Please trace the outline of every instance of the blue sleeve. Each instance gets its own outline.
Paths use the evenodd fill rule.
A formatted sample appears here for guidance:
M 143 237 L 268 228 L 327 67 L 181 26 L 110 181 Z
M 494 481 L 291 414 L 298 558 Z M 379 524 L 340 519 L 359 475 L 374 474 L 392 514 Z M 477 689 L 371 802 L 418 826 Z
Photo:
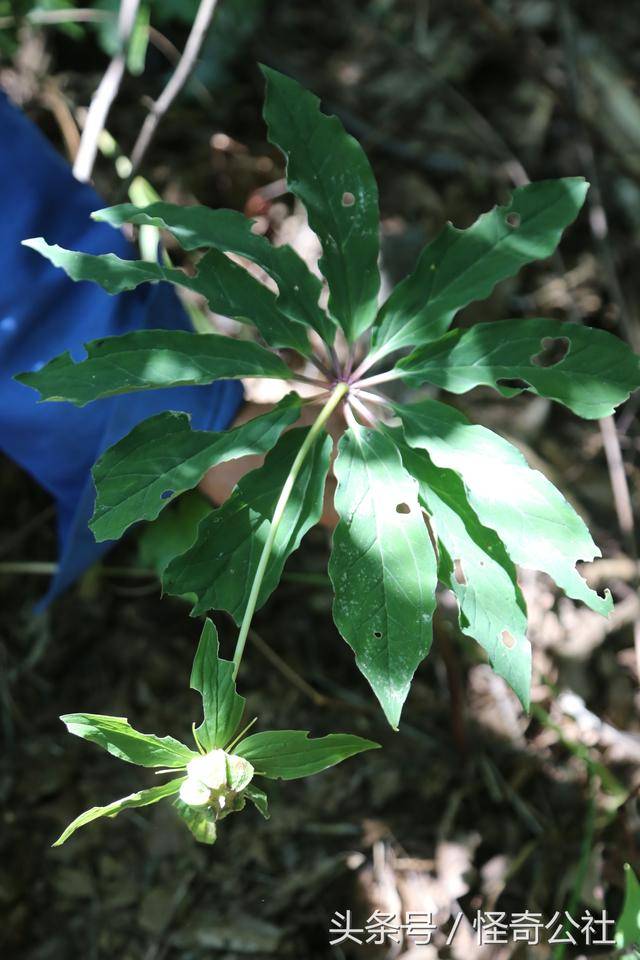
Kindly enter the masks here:
M 76 182 L 64 160 L 54 151 L 38 130 L 0 94 L 0 243 L 2 266 L 0 273 L 0 449 L 28 471 L 57 500 L 60 568 L 41 604 L 49 603 L 112 545 L 95 543 L 87 525 L 95 502 L 90 469 L 103 450 L 126 434 L 139 421 L 164 409 L 189 412 L 194 428 L 220 430 L 229 426 L 242 400 L 242 388 L 236 381 L 220 381 L 210 386 L 153 391 L 97 401 L 81 409 L 65 403 L 38 403 L 36 392 L 12 379 L 19 372 L 36 369 L 66 349 L 76 358 L 83 358 L 85 341 L 147 327 L 189 329 L 189 322 L 172 287 L 166 284 L 148 285 L 113 298 L 96 285 L 86 282 L 74 283 L 35 252 L 20 245 L 22 239 L 43 235 L 48 242 L 94 254 L 112 252 L 126 259 L 136 255 L 119 231 L 90 219 L 90 212 L 105 205 L 91 187 Z

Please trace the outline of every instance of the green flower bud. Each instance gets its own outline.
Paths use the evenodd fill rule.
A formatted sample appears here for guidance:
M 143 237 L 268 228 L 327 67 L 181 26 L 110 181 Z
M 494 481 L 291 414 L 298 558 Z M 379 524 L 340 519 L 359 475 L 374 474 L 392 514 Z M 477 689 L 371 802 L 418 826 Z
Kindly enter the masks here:
M 214 813 L 217 820 L 233 812 L 242 809 L 246 800 L 242 793 L 253 777 L 254 767 L 242 757 L 227 753 L 221 749 L 216 749 L 189 762 L 187 766 L 187 778 L 180 787 L 180 799 L 191 807 L 209 807 Z

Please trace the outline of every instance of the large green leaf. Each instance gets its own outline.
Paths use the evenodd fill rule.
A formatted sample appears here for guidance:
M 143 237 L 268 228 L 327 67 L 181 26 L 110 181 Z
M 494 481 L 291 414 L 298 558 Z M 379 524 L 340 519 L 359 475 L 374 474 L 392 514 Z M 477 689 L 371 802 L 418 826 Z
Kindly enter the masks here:
M 398 349 L 417 346 L 438 338 L 447 330 L 456 312 L 471 302 L 487 297 L 498 282 L 517 273 L 524 264 L 549 256 L 555 250 L 564 228 L 574 220 L 584 201 L 588 185 L 581 177 L 536 182 L 516 189 L 509 203 L 484 214 L 468 229 L 460 230 L 449 223 L 433 242 L 426 246 L 413 273 L 397 286 L 381 309 L 373 332 L 373 350 L 378 359 Z
M 166 592 L 179 595 L 195 593 L 198 599 L 191 613 L 196 615 L 215 609 L 228 611 L 238 623 L 242 619 L 264 543 L 268 535 L 275 506 L 309 428 L 294 428 L 283 435 L 267 456 L 264 465 L 243 477 L 228 500 L 200 523 L 196 543 L 183 555 L 175 558 L 164 571 L 163 586 Z M 298 546 L 306 531 L 318 521 L 322 513 L 323 493 L 331 449 L 331 438 L 324 436 L 316 441 L 300 469 L 277 532 L 259 595 L 257 607 L 262 606 L 279 582 L 286 559 Z
M 607 332 L 573 323 L 561 323 L 553 319 L 531 318 L 478 324 L 467 330 L 454 330 L 439 339 L 416 350 L 397 364 L 403 371 L 403 378 L 411 382 L 430 382 L 454 393 L 463 393 L 480 384 L 492 386 L 506 397 L 520 391 L 507 382 L 514 379 L 525 381 L 535 393 L 563 403 L 581 417 L 594 419 L 607 416 L 640 385 L 640 360 L 623 341 Z M 554 350 L 565 351 L 555 357 Z
M 581 600 L 597 612 L 607 615 L 612 608 L 612 599 L 609 593 L 603 598 L 589 588 L 574 566 L 579 561 L 590 561 L 600 554 L 585 524 L 556 488 L 539 472 L 531 469 L 522 455 L 512 444 L 484 427 L 472 424 L 458 411 L 434 400 L 424 400 L 418 404 L 396 408 L 403 422 L 405 435 L 411 446 L 425 449 L 438 467 L 452 469 L 461 476 L 471 505 L 482 524 L 495 530 L 515 563 L 547 573 L 572 598 Z
M 154 520 L 173 498 L 197 485 L 207 470 L 217 464 L 250 454 L 265 454 L 276 442 L 283 429 L 299 418 L 300 400 L 296 394 L 290 394 L 272 410 L 233 429 L 216 433 L 191 429 L 187 414 L 167 412 L 159 414 L 140 423 L 128 435 L 106 451 L 93 468 L 93 476 L 97 494 L 94 516 L 89 524 L 97 541 L 118 539 L 131 524 L 139 520 Z
M 378 200 L 377 185 L 365 153 L 355 139 L 346 133 L 338 118 L 320 113 L 318 98 L 290 78 L 263 66 L 267 82 L 264 114 L 270 141 L 281 149 L 287 159 L 287 181 L 291 191 L 305 204 L 310 225 L 320 239 L 323 250 L 320 267 L 329 284 L 329 311 L 341 325 L 348 339 L 353 341 L 372 324 L 375 317 L 380 278 L 377 263 L 379 249 L 378 230 Z
M 221 252 L 213 248 L 199 261 L 196 276 L 191 276 L 179 269 L 153 262 L 124 260 L 113 254 L 93 255 L 66 250 L 56 245 L 48 245 L 42 237 L 22 241 L 66 272 L 71 279 L 97 282 L 111 295 L 133 289 L 142 283 L 163 280 L 186 288 L 205 296 L 212 310 L 242 322 L 254 324 L 266 341 L 273 347 L 289 347 L 306 355 L 311 351 L 304 326 L 286 316 L 279 308 L 274 294 Z
M 420 498 L 431 516 L 439 546 L 439 578 L 455 595 L 459 605 L 461 630 L 484 647 L 496 672 L 510 684 L 527 710 L 529 705 L 531 673 L 531 648 L 526 636 L 527 624 L 526 607 L 516 579 L 516 570 L 497 534 L 481 524 L 471 506 L 460 478 L 453 471 L 436 467 L 424 451 L 413 449 L 399 439 L 400 431 L 393 431 L 400 448 L 405 467 L 419 483 Z
M 170 736 L 160 738 L 154 735 L 140 733 L 130 726 L 127 718 L 79 713 L 64 715 L 60 717 L 70 733 L 99 745 L 117 758 L 140 766 L 153 767 L 182 768 L 198 754 Z
M 222 378 L 262 377 L 288 379 L 292 373 L 277 355 L 254 343 L 215 335 L 198 335 L 185 331 L 141 330 L 122 335 L 91 341 L 85 345 L 87 358 L 76 363 L 68 351 L 51 360 L 39 370 L 18 375 L 16 379 L 40 392 L 43 400 L 69 401 L 80 407 L 99 398 L 130 392 L 186 385 L 205 385 Z
M 186 551 L 195 541 L 199 522 L 214 509 L 210 500 L 196 491 L 189 491 L 172 504 L 170 509 L 162 512 L 158 518 L 142 527 L 136 539 L 137 545 L 137 562 L 141 568 L 152 570 L 160 577 L 168 564 L 174 557 Z
M 615 938 L 616 947 L 621 950 L 630 948 L 630 952 L 626 954 L 624 960 L 639 955 L 633 952 L 634 947 L 640 949 L 640 883 L 630 864 L 626 863 L 625 868 L 625 895 L 622 912 L 616 925 Z
M 60 846 L 79 828 L 102 817 L 116 817 L 122 810 L 150 805 L 177 793 L 186 778 L 182 777 L 170 781 L 164 784 L 137 792 L 103 806 L 94 807 L 79 815 L 63 832 L 52 846 Z
M 207 752 L 217 748 L 223 748 L 230 742 L 239 725 L 245 707 L 245 699 L 237 694 L 233 672 L 233 662 L 220 658 L 217 631 L 212 621 L 207 619 L 204 625 L 192 669 L 190 681 L 190 687 L 202 695 L 204 720 L 196 730 L 198 741 Z
M 282 730 L 256 733 L 243 740 L 234 750 L 236 754 L 245 758 L 254 766 L 256 775 L 262 775 L 272 779 L 288 780 L 305 777 L 318 773 L 352 756 L 365 751 L 378 748 L 379 744 L 354 735 L 342 734 L 331 734 L 315 739 L 309 739 L 309 732 L 301 730 Z
M 133 204 L 124 204 L 101 210 L 93 214 L 94 219 L 120 226 L 126 223 L 151 226 L 169 230 L 185 250 L 209 247 L 243 256 L 260 266 L 278 284 L 279 294 L 277 300 L 280 310 L 292 320 L 309 324 L 328 344 L 334 340 L 335 325 L 318 304 L 321 287 L 321 281 L 312 274 L 302 259 L 289 245 L 275 246 L 252 230 L 255 220 L 248 219 L 236 210 L 212 210 L 203 206 L 183 206 L 162 202 L 155 202 L 141 209 Z
M 357 665 L 371 685 L 391 725 L 396 728 L 415 671 L 430 649 L 437 576 L 435 555 L 418 501 L 418 485 L 403 467 L 399 451 L 390 436 L 357 427 L 342 436 L 334 469 L 338 482 L 335 504 L 340 520 L 335 530 L 329 572 L 335 591 L 333 614 L 338 629 L 355 653 Z

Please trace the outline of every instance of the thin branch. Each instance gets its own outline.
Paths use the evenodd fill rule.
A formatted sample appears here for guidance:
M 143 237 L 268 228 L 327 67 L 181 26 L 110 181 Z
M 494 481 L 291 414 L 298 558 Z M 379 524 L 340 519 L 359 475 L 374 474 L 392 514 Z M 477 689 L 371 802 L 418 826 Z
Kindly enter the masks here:
M 127 47 L 135 24 L 140 0 L 121 0 L 118 18 L 118 29 L 119 49 L 112 59 L 91 101 L 82 134 L 80 144 L 73 167 L 73 175 L 81 182 L 89 181 L 96 158 L 99 138 L 105 126 L 108 113 L 117 94 L 126 68 Z
M 138 169 L 159 125 L 160 121 L 184 86 L 195 67 L 202 45 L 209 29 L 218 0 L 201 0 L 196 16 L 180 59 L 172 76 L 157 100 L 153 103 L 140 131 L 131 153 L 132 170 L 131 175 Z

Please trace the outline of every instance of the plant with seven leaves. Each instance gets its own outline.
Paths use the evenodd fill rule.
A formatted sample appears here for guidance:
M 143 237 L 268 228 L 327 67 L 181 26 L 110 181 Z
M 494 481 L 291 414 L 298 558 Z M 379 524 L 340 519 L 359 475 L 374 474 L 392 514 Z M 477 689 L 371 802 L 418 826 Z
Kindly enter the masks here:
M 126 204 L 97 212 L 95 218 L 115 225 L 149 225 L 169 231 L 186 251 L 205 249 L 194 276 L 163 264 L 73 253 L 39 239 L 25 241 L 76 280 L 94 280 L 113 294 L 161 279 L 201 293 L 214 311 L 255 326 L 262 342 L 148 329 L 88 343 L 86 359 L 76 362 L 66 353 L 18 379 L 40 391 L 42 398 L 83 404 L 114 394 L 230 378 L 265 377 L 313 383 L 321 410 L 312 426 L 288 429 L 299 417 L 302 400 L 291 392 L 269 413 L 220 434 L 192 430 L 186 415 L 167 412 L 142 422 L 104 454 L 93 469 L 98 498 L 91 525 L 97 540 L 116 539 L 136 520 L 153 520 L 173 498 L 194 487 L 211 466 L 250 453 L 267 454 L 263 466 L 243 477 L 227 502 L 201 519 L 194 544 L 169 562 L 162 575 L 165 592 L 194 597 L 193 616 L 215 609 L 228 611 L 240 627 L 232 666 L 214 655 L 209 624 L 196 657 L 197 687 L 205 696 L 205 723 L 196 736 L 208 754 L 206 763 L 180 744 L 141 737 L 120 719 L 65 717 L 70 731 L 95 740 L 123 759 L 187 769 L 187 777 L 87 813 L 63 834 L 95 817 L 180 792 L 178 807 L 200 839 L 213 837 L 215 819 L 257 797 L 247 760 L 258 776 L 296 776 L 311 773 L 374 744 L 342 735 L 309 742 L 302 733 L 256 734 L 229 750 L 242 710 L 233 687 L 254 613 L 276 588 L 287 559 L 320 516 L 332 445 L 324 427 L 335 409 L 344 409 L 346 424 L 335 463 L 337 524 L 328 568 L 335 594 L 334 619 L 393 727 L 397 727 L 414 672 L 429 651 L 438 580 L 457 596 L 461 631 L 483 645 L 495 670 L 512 686 L 526 709 L 529 700 L 530 660 L 525 606 L 516 575 L 516 564 L 546 572 L 566 594 L 606 616 L 612 605 L 611 595 L 599 596 L 576 571 L 576 563 L 600 555 L 585 525 L 556 488 L 513 445 L 433 396 L 408 404 L 393 403 L 379 388 L 396 379 L 415 386 L 429 384 L 457 394 L 485 384 L 508 398 L 526 389 L 561 403 L 585 419 L 607 416 L 640 385 L 640 361 L 618 338 L 606 332 L 552 319 L 512 319 L 450 330 L 455 313 L 530 262 L 550 255 L 582 206 L 588 185 L 580 177 L 535 183 L 516 189 L 509 203 L 483 215 L 465 231 L 448 225 L 424 250 L 413 272 L 379 305 L 377 185 L 364 152 L 336 119 L 320 113 L 318 100 L 292 80 L 267 68 L 265 117 L 271 141 L 285 153 L 289 188 L 303 203 L 323 249 L 319 265 L 328 287 L 327 311 L 320 306 L 321 282 L 289 246 L 273 247 L 239 212 L 157 203 L 141 208 Z M 237 254 L 259 265 L 278 287 L 275 294 L 226 255 Z M 317 367 L 318 378 L 296 374 L 277 351 L 287 348 Z M 338 334 L 346 343 L 344 361 L 333 344 Z M 210 732 L 216 716 L 225 733 Z

